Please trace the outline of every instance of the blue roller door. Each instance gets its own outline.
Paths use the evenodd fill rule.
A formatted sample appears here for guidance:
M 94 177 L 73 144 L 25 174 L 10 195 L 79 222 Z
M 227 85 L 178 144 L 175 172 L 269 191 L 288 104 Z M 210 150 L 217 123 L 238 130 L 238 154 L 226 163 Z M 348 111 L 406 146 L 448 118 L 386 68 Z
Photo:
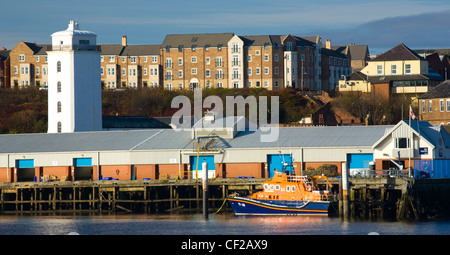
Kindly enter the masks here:
M 267 155 L 268 171 L 269 177 L 273 177 L 274 175 L 274 171 L 281 171 L 284 169 L 283 168 L 291 172 L 292 170 L 292 155 L 288 154 L 274 154 L 270 155 Z
M 34 159 L 26 159 L 22 160 L 16 160 L 16 167 L 19 168 L 34 168 Z
M 209 178 L 213 177 L 215 173 L 214 155 L 203 155 L 198 157 L 199 161 L 197 170 L 197 156 L 190 156 L 190 168 L 192 172 L 192 177 L 195 178 L 196 170 L 198 171 L 198 176 L 200 179 L 203 175 L 202 174 L 202 163 L 206 161 L 208 164 L 208 174 Z
M 369 162 L 372 161 L 373 161 L 373 154 L 348 154 L 347 157 L 349 168 L 350 169 L 369 169 Z
M 73 166 L 79 167 L 83 167 L 92 166 L 92 158 L 74 158 L 73 161 Z

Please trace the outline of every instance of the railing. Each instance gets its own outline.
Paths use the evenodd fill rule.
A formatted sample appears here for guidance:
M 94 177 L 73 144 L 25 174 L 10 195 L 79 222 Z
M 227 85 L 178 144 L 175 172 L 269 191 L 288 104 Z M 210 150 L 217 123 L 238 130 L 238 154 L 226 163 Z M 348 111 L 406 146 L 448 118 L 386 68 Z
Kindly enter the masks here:
M 79 44 L 77 45 L 52 45 L 52 50 L 55 51 L 66 51 L 70 50 L 81 51 L 101 51 L 101 46 L 99 45 L 87 45 Z
M 366 178 L 387 177 L 408 177 L 410 174 L 408 170 L 406 169 L 402 170 L 396 169 L 381 170 L 377 170 L 361 169 L 362 170 L 355 171 L 350 173 L 350 177 L 361 178 Z

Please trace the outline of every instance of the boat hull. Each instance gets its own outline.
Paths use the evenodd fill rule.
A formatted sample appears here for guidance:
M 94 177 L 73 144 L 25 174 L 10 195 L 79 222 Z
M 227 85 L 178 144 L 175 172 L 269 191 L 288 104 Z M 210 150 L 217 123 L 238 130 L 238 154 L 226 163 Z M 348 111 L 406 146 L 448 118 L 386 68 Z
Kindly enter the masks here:
M 258 200 L 248 198 L 238 197 L 231 197 L 227 199 L 236 215 L 328 215 L 328 210 L 330 205 L 330 201 L 280 201 Z

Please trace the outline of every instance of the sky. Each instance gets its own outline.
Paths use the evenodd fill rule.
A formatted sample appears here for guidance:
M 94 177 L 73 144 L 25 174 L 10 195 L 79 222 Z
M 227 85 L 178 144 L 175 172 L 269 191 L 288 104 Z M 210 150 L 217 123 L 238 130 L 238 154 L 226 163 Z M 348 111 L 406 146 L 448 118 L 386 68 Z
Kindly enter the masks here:
M 379 54 L 402 43 L 412 49 L 450 48 L 450 0 L 320 0 L 229 0 L 225 1 L 203 0 L 172 0 L 168 1 L 142 0 L 79 0 L 75 1 L 57 0 L 0 0 L 0 46 L 11 50 L 20 40 L 42 44 L 51 43 L 51 34 L 66 29 L 70 20 L 77 20 L 81 29 L 97 33 L 97 44 L 120 44 L 122 35 L 126 35 L 130 44 L 161 44 L 167 34 L 204 33 L 234 33 L 238 35 L 283 35 L 290 34 L 298 36 L 321 36 L 323 40 L 330 39 L 333 45 L 347 45 L 353 43 L 360 45 L 368 45 L 371 54 Z

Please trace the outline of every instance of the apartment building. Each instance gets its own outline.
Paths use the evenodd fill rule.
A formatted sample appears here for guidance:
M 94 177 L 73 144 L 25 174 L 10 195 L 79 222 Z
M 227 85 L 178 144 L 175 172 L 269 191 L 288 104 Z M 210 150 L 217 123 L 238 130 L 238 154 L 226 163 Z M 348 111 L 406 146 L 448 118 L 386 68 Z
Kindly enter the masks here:
M 161 47 L 161 58 L 164 70 L 164 88 L 169 89 L 222 88 L 266 88 L 270 90 L 276 90 L 284 87 L 305 88 L 314 89 L 319 82 L 315 62 L 318 58 L 315 51 L 316 45 L 308 40 L 290 35 L 282 36 L 276 35 L 240 36 L 230 33 L 222 33 L 218 34 L 189 34 L 167 35 Z
M 301 37 L 290 35 L 256 35 L 242 36 L 231 33 L 207 33 L 203 34 L 168 34 L 161 45 L 128 45 L 127 37 L 123 35 L 121 44 L 105 44 L 97 46 L 101 52 L 100 63 L 102 87 L 106 89 L 149 87 L 169 89 L 246 88 L 262 88 L 273 90 L 288 87 L 305 90 L 333 90 L 335 84 L 341 75 L 345 74 L 349 63 L 345 55 L 333 49 L 323 49 L 321 36 Z M 10 70 L 11 76 L 9 80 L 12 87 L 36 86 L 41 87 L 47 86 L 47 50 L 51 50 L 51 45 L 39 45 L 35 43 L 21 42 L 10 52 Z
M 450 125 L 450 80 L 446 80 L 428 92 L 423 95 L 419 97 L 419 112 L 420 120 L 427 121 L 432 124 L 443 125 Z
M 10 76 L 9 78 L 10 72 L 9 73 L 10 63 L 10 59 L 9 57 L 10 51 L 3 47 L 3 48 L 0 49 L 0 88 L 2 88 L 9 87 L 10 81 Z
M 10 52 L 10 87 L 27 87 L 32 86 L 43 87 L 47 86 L 48 80 L 47 49 L 50 49 L 51 45 L 33 43 L 20 41 Z
M 407 94 L 415 96 L 419 96 L 427 92 L 438 84 L 443 81 L 442 77 L 431 68 L 430 68 L 427 60 L 420 56 L 403 44 L 400 44 L 395 47 L 369 61 L 367 66 L 361 70 L 359 75 L 350 75 L 344 78 L 339 81 L 339 91 L 351 91 L 374 92 L 384 97 L 389 98 L 391 94 Z M 363 81 L 361 77 L 367 78 Z
M 161 46 L 161 62 L 163 69 L 163 87 L 170 90 L 175 89 L 187 89 L 228 87 L 228 81 L 230 73 L 229 55 L 228 50 L 229 49 L 228 42 L 233 38 L 234 34 L 230 33 L 218 33 L 214 34 L 172 34 L 166 36 Z M 232 68 L 237 67 L 242 59 L 238 57 L 234 60 Z M 244 50 L 240 49 L 236 48 L 236 54 L 242 54 Z M 242 73 L 243 68 L 240 73 L 234 73 L 237 80 Z M 239 87 L 238 82 L 235 87 Z
M 122 88 L 153 87 L 159 87 L 161 84 L 160 73 L 161 69 L 160 64 L 160 45 L 128 45 L 126 36 L 122 36 L 122 44 L 101 45 L 101 55 L 100 59 L 102 87 L 112 89 Z

